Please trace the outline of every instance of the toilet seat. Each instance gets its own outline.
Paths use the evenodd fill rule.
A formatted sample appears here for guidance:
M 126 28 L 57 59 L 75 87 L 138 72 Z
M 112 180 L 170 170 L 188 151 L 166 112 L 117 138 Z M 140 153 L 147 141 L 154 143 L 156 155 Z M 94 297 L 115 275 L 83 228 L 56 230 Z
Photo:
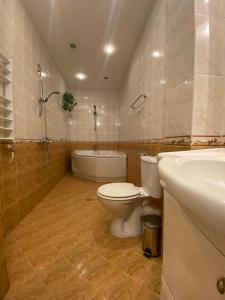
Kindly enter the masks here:
M 140 193 L 139 188 L 130 183 L 109 183 L 111 184 L 107 184 L 100 186 L 97 192 L 97 194 L 101 197 L 105 199 L 112 200 L 126 200 L 138 198 L 140 195 Z

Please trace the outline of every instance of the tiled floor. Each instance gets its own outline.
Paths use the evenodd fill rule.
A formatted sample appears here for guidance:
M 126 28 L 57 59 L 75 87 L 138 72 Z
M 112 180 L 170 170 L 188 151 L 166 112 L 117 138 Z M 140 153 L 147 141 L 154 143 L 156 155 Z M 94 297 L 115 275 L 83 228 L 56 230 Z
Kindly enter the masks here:
M 140 239 L 117 239 L 111 236 L 109 232 L 110 212 L 102 207 L 96 196 L 96 190 L 99 184 L 80 179 L 67 175 L 48 195 L 19 225 L 6 239 L 5 246 L 11 287 L 5 299 L 25 300 L 36 299 L 45 300 L 55 299 L 70 300 L 91 299 L 95 300 L 110 299 L 118 299 L 125 300 L 129 299 L 148 300 L 159 299 L 161 264 L 160 259 L 149 260 L 143 257 L 141 250 Z

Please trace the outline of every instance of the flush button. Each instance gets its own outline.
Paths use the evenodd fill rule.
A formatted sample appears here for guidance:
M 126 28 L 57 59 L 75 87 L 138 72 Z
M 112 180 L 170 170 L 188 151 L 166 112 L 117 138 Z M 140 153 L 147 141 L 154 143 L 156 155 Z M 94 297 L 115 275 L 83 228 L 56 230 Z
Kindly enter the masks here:
M 218 290 L 220 294 L 224 294 L 225 292 L 225 278 L 223 277 L 222 277 L 218 279 L 217 282 L 217 290 Z

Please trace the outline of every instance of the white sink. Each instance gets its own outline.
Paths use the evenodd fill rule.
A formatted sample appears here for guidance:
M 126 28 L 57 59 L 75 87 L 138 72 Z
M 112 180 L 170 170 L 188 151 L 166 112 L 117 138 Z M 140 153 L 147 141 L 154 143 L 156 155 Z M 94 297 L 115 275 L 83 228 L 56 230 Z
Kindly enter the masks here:
M 180 152 L 162 153 L 158 155 L 159 163 L 159 171 L 161 183 L 166 190 L 179 201 L 180 204 L 199 228 L 216 247 L 221 252 L 225 255 L 225 149 L 209 149 L 211 150 L 184 151 Z

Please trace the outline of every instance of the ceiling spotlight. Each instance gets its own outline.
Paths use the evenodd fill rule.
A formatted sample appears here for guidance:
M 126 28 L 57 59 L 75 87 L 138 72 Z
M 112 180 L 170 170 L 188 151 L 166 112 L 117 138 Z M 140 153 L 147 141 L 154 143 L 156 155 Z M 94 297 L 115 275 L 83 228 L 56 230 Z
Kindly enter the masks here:
M 111 54 L 115 51 L 115 47 L 113 45 L 109 44 L 105 46 L 104 49 L 105 52 L 110 55 Z
M 76 44 L 74 43 L 70 43 L 70 48 L 75 49 L 76 48 Z
M 163 53 L 157 50 L 155 51 L 154 51 L 151 53 L 152 57 L 157 58 L 161 57 L 162 55 L 163 57 Z
M 87 76 L 85 74 L 81 73 L 77 73 L 76 75 L 75 73 L 75 77 L 80 80 L 82 80 L 86 79 Z

